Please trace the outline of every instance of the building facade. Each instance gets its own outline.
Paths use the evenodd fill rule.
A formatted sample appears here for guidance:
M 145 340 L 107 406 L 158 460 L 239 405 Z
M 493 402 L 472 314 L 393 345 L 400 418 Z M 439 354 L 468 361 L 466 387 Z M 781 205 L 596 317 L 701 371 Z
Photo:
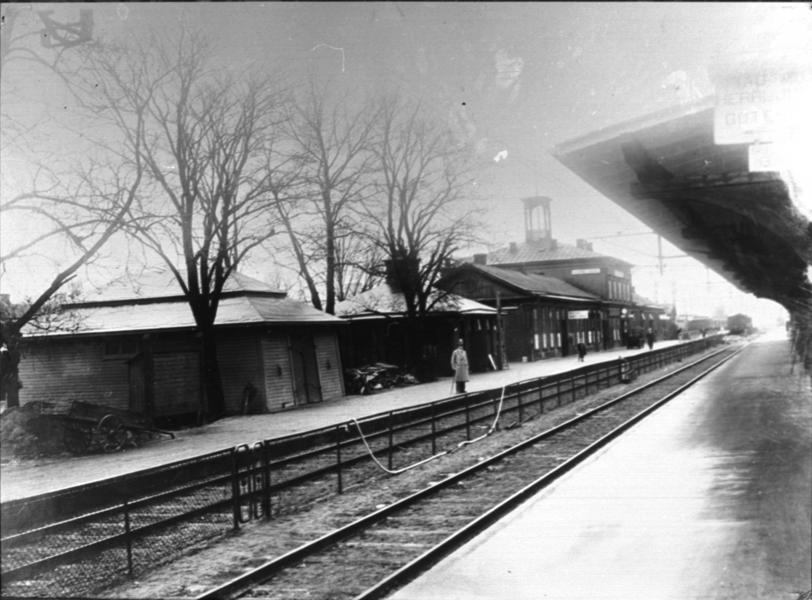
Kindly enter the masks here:
M 87 302 L 64 305 L 61 311 L 63 326 L 47 333 L 25 331 L 20 376 L 24 386 L 20 394 L 21 404 L 32 401 L 61 402 L 76 400 L 136 412 L 160 421 L 176 419 L 198 412 L 204 391 L 200 344 L 188 303 L 170 284 L 144 287 L 140 293 L 125 293 Z M 286 297 L 285 293 L 237 273 L 226 284 L 216 319 L 217 353 L 227 415 L 249 412 L 273 412 L 344 396 L 338 330 L 346 325 L 339 319 Z
M 523 243 L 512 242 L 508 246 L 489 253 L 476 254 L 464 265 L 448 272 L 442 283 L 446 288 L 492 306 L 502 305 L 508 338 L 506 342 L 509 360 L 534 360 L 547 357 L 574 354 L 577 343 L 584 343 L 588 349 L 597 350 L 636 344 L 643 332 L 651 328 L 660 339 L 670 329 L 660 316 L 666 313 L 665 308 L 637 301 L 632 281 L 632 265 L 626 261 L 594 252 L 590 243 L 579 239 L 574 246 L 559 243 L 552 235 L 549 197 L 531 197 L 522 200 L 524 207 L 525 239 Z
M 495 368 L 497 349 L 496 309 L 457 295 L 438 290 L 430 296 L 428 314 L 421 319 L 407 317 L 403 293 L 390 283 L 383 283 L 374 288 L 337 304 L 336 315 L 347 321 L 349 326 L 341 331 L 342 354 L 346 367 L 358 367 L 380 362 L 402 366 L 409 362 L 411 354 L 419 357 L 418 364 L 412 365 L 419 380 L 429 380 L 450 374 L 450 356 L 459 339 L 463 339 L 472 372 L 481 372 Z M 413 353 L 408 344 L 419 344 L 419 352 Z

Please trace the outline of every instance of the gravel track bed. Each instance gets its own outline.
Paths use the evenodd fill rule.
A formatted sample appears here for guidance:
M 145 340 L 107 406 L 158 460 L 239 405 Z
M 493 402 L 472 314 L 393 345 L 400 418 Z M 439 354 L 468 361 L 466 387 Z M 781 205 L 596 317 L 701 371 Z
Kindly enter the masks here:
M 265 583 L 256 587 L 243 597 L 282 600 L 295 600 L 286 590 L 295 585 L 309 590 L 307 598 L 330 599 L 352 598 L 386 577 L 395 569 L 408 563 L 454 532 L 456 528 L 432 519 L 437 535 L 432 539 L 416 544 L 412 529 L 423 531 L 427 525 L 426 517 L 438 515 L 463 517 L 465 522 L 470 522 L 540 476 L 550 468 L 539 468 L 539 458 L 549 459 L 552 453 L 560 457 L 559 464 L 650 405 L 667 391 L 675 389 L 696 375 L 700 368 L 694 368 L 578 424 L 564 432 L 507 458 L 502 462 L 478 472 L 475 476 L 440 491 L 429 499 L 419 502 L 401 514 L 401 518 L 393 522 L 387 519 L 373 526 L 360 535 L 307 559 L 305 564 L 285 569 Z M 404 529 L 399 535 L 408 541 L 399 544 L 390 534 L 393 528 Z
M 364 480 L 350 484 L 342 495 L 334 495 L 334 490 L 326 492 L 323 500 L 311 503 L 304 511 L 301 504 L 287 513 L 281 509 L 271 521 L 250 523 L 214 543 L 200 543 L 188 549 L 186 555 L 167 565 L 136 574 L 133 581 L 95 593 L 104 597 L 161 598 L 194 596 L 270 559 L 289 551 L 305 543 L 466 467 L 478 463 L 483 458 L 564 421 L 628 390 L 627 385 L 617 385 L 540 415 L 518 427 L 498 431 L 488 438 L 441 457 L 414 470 L 392 477 L 378 470 L 373 473 L 365 469 Z M 343 581 L 331 580 L 321 596 L 302 592 L 308 586 L 302 581 L 303 569 L 291 569 L 292 578 L 278 576 L 276 580 L 280 588 L 288 589 L 295 598 L 339 597 L 336 591 L 344 589 L 342 568 L 338 566 L 336 556 L 330 559 L 330 568 L 315 569 L 321 581 L 329 573 L 334 573 Z M 461 502 L 452 510 L 445 508 L 443 514 L 426 515 L 414 532 L 437 530 L 440 525 L 451 524 L 455 530 L 471 519 Z M 344 553 L 355 544 L 372 560 L 371 573 L 375 564 L 403 563 L 387 553 L 383 557 L 381 549 L 393 546 L 390 542 L 369 546 L 357 541 L 347 544 L 338 554 Z M 550 446 L 538 452 L 535 467 L 551 468 L 569 456 L 569 450 Z M 397 456 L 397 465 L 424 459 L 427 451 L 423 448 L 404 448 Z M 675 370 L 681 365 L 677 363 L 643 375 L 633 385 L 640 384 Z M 514 479 L 513 486 L 521 485 L 512 468 L 492 469 L 501 477 Z M 645 403 L 663 391 L 645 391 L 636 402 Z M 399 528 L 401 516 L 387 519 L 385 529 Z M 424 549 L 422 536 L 415 533 L 410 542 Z M 676 387 L 693 375 L 681 374 L 670 387 Z M 438 439 L 438 449 L 447 449 L 446 442 Z M 457 491 L 466 489 L 467 484 L 453 488 Z M 275 505 L 279 506 L 281 498 L 274 498 Z M 357 573 L 351 578 L 358 585 Z M 525 418 L 533 413 L 528 407 Z M 699 369 L 692 369 L 694 376 Z

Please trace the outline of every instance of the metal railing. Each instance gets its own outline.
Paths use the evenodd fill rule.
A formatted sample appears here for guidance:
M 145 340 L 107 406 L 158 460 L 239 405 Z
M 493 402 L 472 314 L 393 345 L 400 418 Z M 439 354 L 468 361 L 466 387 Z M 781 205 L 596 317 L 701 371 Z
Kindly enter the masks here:
M 622 359 L 586 365 L 564 373 L 521 381 L 495 389 L 462 395 L 408 408 L 388 411 L 365 418 L 286 437 L 258 441 L 128 475 L 2 505 L 3 592 L 10 586 L 14 595 L 58 595 L 87 593 L 116 577 L 133 577 L 194 541 L 227 533 L 254 519 L 270 519 L 286 510 L 331 493 L 339 493 L 368 479 L 375 466 L 367 448 L 394 469 L 399 455 L 414 461 L 414 448 L 423 443 L 427 455 L 436 455 L 440 446 L 451 449 L 475 438 L 475 429 L 490 426 L 500 406 L 499 422 L 506 428 L 629 379 L 630 374 L 652 371 L 723 342 L 720 335 L 691 342 L 663 348 Z M 38 584 L 37 575 L 47 571 L 48 575 Z

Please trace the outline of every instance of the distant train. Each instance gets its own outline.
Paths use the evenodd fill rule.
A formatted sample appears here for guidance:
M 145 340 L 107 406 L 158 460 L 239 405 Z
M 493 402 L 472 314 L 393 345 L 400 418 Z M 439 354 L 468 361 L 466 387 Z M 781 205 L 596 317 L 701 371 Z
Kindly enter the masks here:
M 688 340 L 701 338 L 711 334 L 717 333 L 723 329 L 724 325 L 724 321 L 707 317 L 693 317 L 681 322 L 681 330 L 679 335 L 680 339 Z
M 737 335 L 748 335 L 753 332 L 752 320 L 749 316 L 742 314 L 735 314 L 727 318 L 727 329 L 730 334 Z

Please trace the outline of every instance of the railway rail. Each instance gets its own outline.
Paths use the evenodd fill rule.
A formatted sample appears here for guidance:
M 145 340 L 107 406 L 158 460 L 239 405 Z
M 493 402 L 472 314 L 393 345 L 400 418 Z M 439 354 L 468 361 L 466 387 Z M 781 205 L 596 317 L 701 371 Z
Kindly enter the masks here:
M 741 349 L 725 348 L 679 370 L 641 386 L 552 428 L 535 435 L 443 480 L 377 510 L 269 561 L 198 596 L 197 600 L 236 598 L 296 599 L 305 596 L 309 598 L 370 600 L 382 598 L 411 580 L 615 438 L 656 409 L 735 356 Z
M 2 572 L 3 594 L 50 596 L 87 594 L 112 580 L 134 576 L 195 541 L 225 535 L 251 520 L 277 518 L 306 508 L 314 502 L 382 476 L 381 468 L 391 472 L 455 449 L 483 436 L 497 423 L 509 428 L 591 393 L 627 380 L 632 371 L 642 373 L 675 362 L 720 343 L 722 339 L 712 338 L 636 356 L 632 359 L 587 366 L 568 373 L 511 384 L 503 389 L 460 396 L 404 410 L 394 411 L 302 435 L 252 443 L 130 476 L 3 505 Z

